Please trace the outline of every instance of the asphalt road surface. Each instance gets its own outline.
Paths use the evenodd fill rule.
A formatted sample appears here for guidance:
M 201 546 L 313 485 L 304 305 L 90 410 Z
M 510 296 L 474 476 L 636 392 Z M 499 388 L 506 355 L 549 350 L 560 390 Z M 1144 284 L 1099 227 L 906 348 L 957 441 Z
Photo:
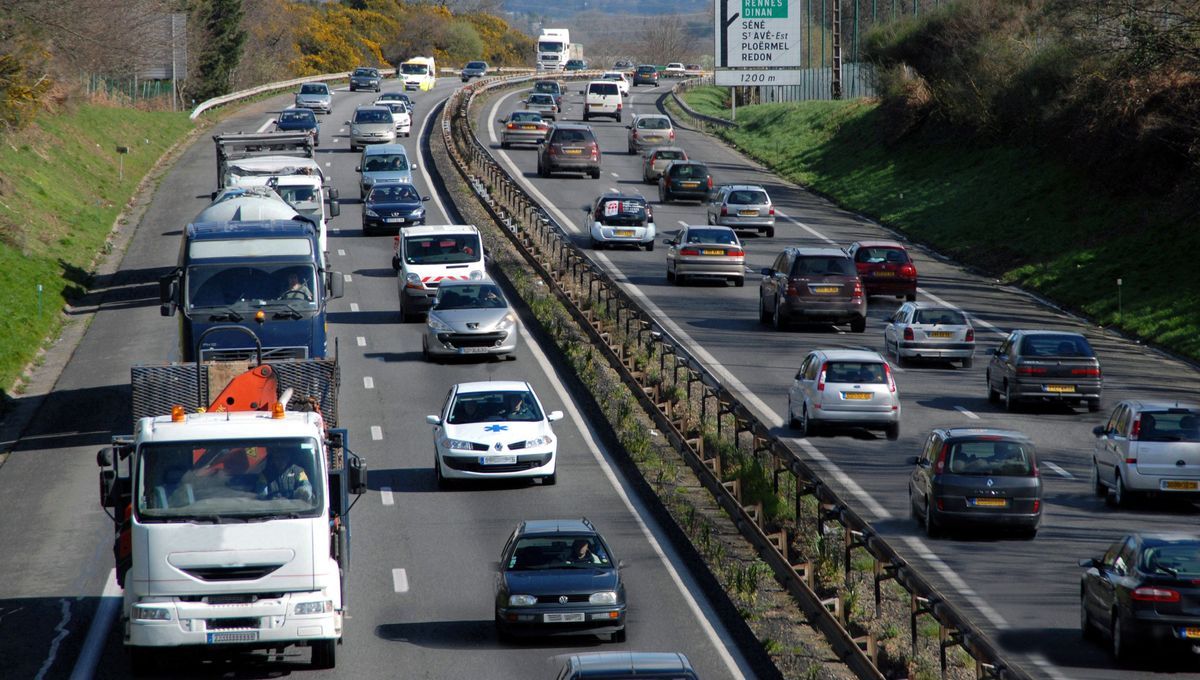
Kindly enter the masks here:
M 536 175 L 536 149 L 499 149 L 497 119 L 520 107 L 518 91 L 507 91 L 476 107 L 477 136 L 586 250 L 589 226 L 581 209 L 605 191 L 639 191 L 652 201 L 660 242 L 654 251 L 610 250 L 589 253 L 746 403 L 802 457 L 812 462 L 907 559 L 923 567 L 927 576 L 1031 673 L 1058 679 L 1156 677 L 1169 671 L 1176 677 L 1199 678 L 1197 656 L 1168 660 L 1159 655 L 1133 668 L 1116 669 L 1104 648 L 1080 639 L 1078 559 L 1098 555 L 1124 532 L 1139 530 L 1195 531 L 1200 513 L 1194 504 L 1147 503 L 1130 510 L 1111 510 L 1089 490 L 1093 426 L 1105 422 L 1112 405 L 1129 397 L 1200 402 L 1200 377 L 1193 367 L 1097 329 L 1013 290 L 918 249 L 913 252 L 920 276 L 919 300 L 947 303 L 967 311 L 976 325 L 978 352 L 971 370 L 940 363 L 897 370 L 897 381 L 903 400 L 902 433 L 897 443 L 863 431 L 844 431 L 798 440 L 784 424 L 790 380 L 806 353 L 816 347 L 868 348 L 881 351 L 883 322 L 900 303 L 895 299 L 872 297 L 866 333 L 850 333 L 846 327 L 808 327 L 781 334 L 758 322 L 758 273 L 786 246 L 844 246 L 863 238 L 892 238 L 888 231 L 783 181 L 711 137 L 678 128 L 676 144 L 709 166 L 716 184 L 761 184 L 769 191 L 779 215 L 774 239 L 746 234 L 747 276 L 744 289 L 722 283 L 668 284 L 662 239 L 684 224 L 705 224 L 704 207 L 694 202 L 659 204 L 656 186 L 642 184 L 640 157 L 626 154 L 628 113 L 659 112 L 659 100 L 672 84 L 633 88 L 622 124 L 606 119 L 590 121 L 603 153 L 601 178 L 594 180 L 566 174 L 543 180 Z M 906 457 L 918 454 L 929 429 L 942 426 L 1000 427 L 1021 430 L 1037 443 L 1041 462 L 1046 506 L 1042 529 L 1032 542 L 994 533 L 928 540 L 909 518 Z M 1013 328 L 1053 328 L 1086 333 L 1102 362 L 1105 390 L 1101 413 L 1050 406 L 1027 406 L 1015 415 L 987 402 L 984 376 L 990 351 Z M 563 120 L 582 121 L 581 83 L 571 83 Z

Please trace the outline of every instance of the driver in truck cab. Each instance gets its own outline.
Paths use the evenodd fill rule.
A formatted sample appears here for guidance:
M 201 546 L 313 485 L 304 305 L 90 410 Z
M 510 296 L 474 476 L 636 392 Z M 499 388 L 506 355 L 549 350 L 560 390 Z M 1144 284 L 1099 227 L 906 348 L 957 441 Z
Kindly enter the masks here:
M 264 500 L 279 498 L 300 500 L 311 502 L 313 498 L 313 491 L 308 475 L 303 466 L 297 464 L 298 451 L 285 448 L 273 448 L 269 450 L 268 455 L 256 484 L 258 498 Z

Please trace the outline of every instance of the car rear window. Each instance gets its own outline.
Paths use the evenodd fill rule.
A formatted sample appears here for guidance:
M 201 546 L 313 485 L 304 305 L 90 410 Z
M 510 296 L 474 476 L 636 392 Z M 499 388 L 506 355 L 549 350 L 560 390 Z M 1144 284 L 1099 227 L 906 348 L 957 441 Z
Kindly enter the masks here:
M 542 117 L 540 113 L 531 111 L 527 112 L 523 111 L 521 112 L 514 112 L 511 117 L 510 120 L 514 122 L 542 122 Z
M 669 120 L 665 118 L 653 117 L 639 118 L 636 128 L 643 129 L 666 130 L 672 128 Z
M 1138 438 L 1141 441 L 1166 442 L 1200 442 L 1200 413 L 1184 409 L 1174 409 L 1167 411 L 1141 411 Z
M 553 143 L 580 143 L 593 141 L 591 133 L 586 130 L 560 129 L 555 131 L 553 138 Z
M 1164 573 L 1179 578 L 1186 578 L 1195 579 L 1200 576 L 1200 541 L 1192 540 L 1180 540 L 1144 546 L 1138 568 L 1142 571 L 1148 573 Z
M 826 256 L 807 256 L 798 257 L 793 265 L 792 276 L 824 275 L 839 276 L 857 276 L 856 271 L 848 257 Z
M 915 312 L 913 324 L 946 325 L 966 325 L 965 316 L 957 310 L 947 309 L 920 309 Z
M 596 219 L 605 224 L 630 224 L 643 222 L 646 218 L 646 206 L 644 201 L 633 199 L 614 199 L 604 201 L 599 205 L 595 215 Z
M 556 94 L 560 92 L 559 84 L 549 81 L 542 81 L 535 83 L 533 90 L 539 93 L 545 93 Z
M 614 83 L 594 83 L 589 86 L 589 94 L 608 95 L 618 95 L 619 93 L 618 86 Z
M 832 383 L 879 384 L 886 384 L 886 374 L 883 363 L 878 362 L 833 361 L 826 364 L 826 381 Z
M 1093 350 L 1083 337 L 1075 335 L 1041 334 L 1024 336 L 1020 349 L 1020 355 L 1028 357 L 1094 357 Z
M 637 72 L 645 74 L 648 73 L 656 73 L 657 71 L 655 66 L 648 65 L 644 65 L 637 68 Z
M 705 165 L 688 163 L 675 165 L 669 170 L 672 177 L 681 178 L 706 178 L 709 174 L 708 169 Z
M 552 94 L 541 93 L 530 94 L 528 100 L 530 104 L 549 105 L 554 105 L 554 99 Z
M 888 247 L 863 247 L 858 250 L 855 255 L 855 261 L 865 263 L 894 263 L 899 264 L 908 263 L 910 259 L 906 251 L 902 248 Z
M 766 193 L 762 191 L 750 190 L 735 190 L 729 193 L 728 203 L 732 204 L 747 205 L 765 204 L 769 203 L 769 199 Z
M 717 229 L 696 228 L 688 230 L 685 242 L 691 244 L 702 244 L 706 243 L 717 244 L 725 244 L 738 245 L 738 240 L 732 230 L 728 229 Z
M 654 160 L 686 160 L 685 154 L 680 150 L 658 150 L 654 152 Z
M 951 443 L 948 459 L 948 471 L 953 474 L 997 476 L 1029 476 L 1033 468 L 1033 454 L 1031 446 L 1018 442 L 988 439 L 959 441 Z

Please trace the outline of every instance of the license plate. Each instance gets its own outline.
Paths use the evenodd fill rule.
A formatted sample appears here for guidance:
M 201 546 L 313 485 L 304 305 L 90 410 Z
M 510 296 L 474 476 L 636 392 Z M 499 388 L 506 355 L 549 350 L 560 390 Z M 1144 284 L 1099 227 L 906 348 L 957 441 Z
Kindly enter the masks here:
M 568 155 L 580 155 L 582 154 L 582 150 L 580 149 L 566 149 L 565 152 Z
M 928 333 L 928 336 L 932 338 L 949 338 L 953 337 L 953 333 L 948 331 L 933 331 Z
M 406 220 L 406 218 L 392 217 L 394 218 L 385 218 L 385 222 L 390 223 L 404 223 Z
M 1161 484 L 1160 488 L 1164 490 L 1173 491 L 1195 491 L 1200 489 L 1200 485 L 1197 481 L 1181 480 L 1163 480 Z
M 720 249 L 705 249 L 701 251 L 703 255 L 714 255 L 719 256 L 725 254 L 725 251 Z
M 660 136 L 647 136 L 642 140 L 647 143 L 657 143 L 663 141 L 663 138 Z
M 254 642 L 259 639 L 259 633 L 256 631 L 233 631 L 229 632 L 213 632 L 207 633 L 207 644 L 235 643 Z
M 754 216 L 758 216 L 758 210 L 742 210 L 738 212 L 738 216 L 747 216 L 745 217 Z
M 490 348 L 486 347 L 464 347 L 459 349 L 461 352 L 467 354 L 478 354 L 487 353 Z
M 617 230 L 614 234 L 618 237 L 631 237 L 636 233 L 632 230 Z
M 812 292 L 819 294 L 834 294 L 838 293 L 840 289 L 839 287 L 825 286 L 820 286 L 812 288 Z
M 872 272 L 871 276 L 878 277 L 884 277 L 882 278 L 890 277 L 895 277 L 895 272 L 884 270 L 880 271 Z
M 537 129 L 537 127 L 533 125 L 523 125 L 522 124 L 521 129 L 526 130 L 533 130 Z
M 699 186 L 699 182 L 682 182 L 681 185 L 684 188 L 695 188 Z
M 544 614 L 544 623 L 560 623 L 585 622 L 585 614 L 581 613 L 550 613 Z
M 868 392 L 844 392 L 843 395 L 845 399 L 850 400 L 869 400 L 872 398 L 872 394 Z
M 970 504 L 977 507 L 1004 508 L 1008 506 L 1008 499 L 1004 498 L 974 498 L 968 500 Z
M 1071 393 L 1075 392 L 1075 387 L 1072 385 L 1045 385 L 1045 391 L 1053 393 Z
M 491 456 L 480 456 L 479 461 L 480 465 L 511 465 L 516 463 L 517 459 L 516 455 L 495 455 Z
M 1180 630 L 1182 637 L 1189 639 L 1200 639 L 1200 628 L 1188 627 L 1190 628 L 1183 628 Z

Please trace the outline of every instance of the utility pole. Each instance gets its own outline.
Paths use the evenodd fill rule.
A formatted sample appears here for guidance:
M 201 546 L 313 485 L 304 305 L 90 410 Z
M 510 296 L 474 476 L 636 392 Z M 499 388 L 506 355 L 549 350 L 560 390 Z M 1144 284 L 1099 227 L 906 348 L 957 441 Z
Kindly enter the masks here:
M 833 0 L 832 13 L 832 60 L 831 99 L 838 100 L 842 99 L 842 52 L 841 19 L 841 0 Z

